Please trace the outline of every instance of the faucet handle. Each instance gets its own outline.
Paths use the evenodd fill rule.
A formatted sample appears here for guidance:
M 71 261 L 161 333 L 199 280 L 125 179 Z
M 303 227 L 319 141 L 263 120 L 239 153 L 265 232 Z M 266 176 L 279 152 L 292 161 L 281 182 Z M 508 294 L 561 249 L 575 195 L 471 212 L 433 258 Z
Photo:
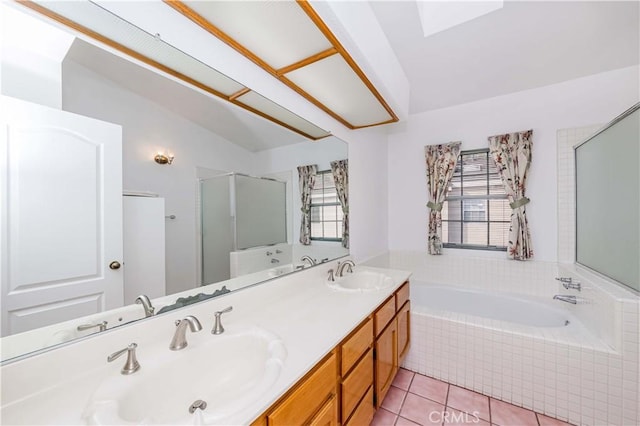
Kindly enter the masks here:
M 140 365 L 136 357 L 136 353 L 137 343 L 131 343 L 125 348 L 120 350 L 113 353 L 107 357 L 107 362 L 111 362 L 118 358 L 126 352 L 127 354 L 127 359 L 124 366 L 121 370 L 121 374 L 125 375 L 129 375 L 134 373 L 140 369 Z
M 580 291 L 581 291 L 581 284 L 579 281 L 575 281 L 570 277 L 556 277 L 556 280 L 560 281 L 565 289 L 574 289 Z
M 99 328 L 99 331 L 102 332 L 106 330 L 108 322 L 106 321 L 101 321 L 103 322 L 96 323 L 82 324 L 77 326 L 77 331 L 85 331 L 94 328 Z
M 334 282 L 335 280 L 334 275 L 334 271 L 333 269 L 329 269 L 328 272 L 328 281 Z
M 222 334 L 224 331 L 224 327 L 222 326 L 221 319 L 221 315 L 225 313 L 231 312 L 233 308 L 234 307 L 230 306 L 220 311 L 217 311 L 214 313 L 215 317 L 215 323 L 211 333 L 215 335 Z

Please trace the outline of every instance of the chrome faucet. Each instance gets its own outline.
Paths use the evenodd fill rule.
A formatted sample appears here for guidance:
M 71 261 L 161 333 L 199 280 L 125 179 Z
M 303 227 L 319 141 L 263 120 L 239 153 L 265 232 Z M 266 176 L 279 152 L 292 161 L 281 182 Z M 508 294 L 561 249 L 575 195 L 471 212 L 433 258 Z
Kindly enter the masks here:
M 142 294 L 137 297 L 135 301 L 136 304 L 142 304 L 145 313 L 145 317 L 149 317 L 154 315 L 155 309 L 152 305 L 150 300 L 146 295 Z
M 100 333 L 101 332 L 106 331 L 108 322 L 107 321 L 103 321 L 98 323 L 84 324 L 77 326 L 77 331 L 85 331 L 94 328 L 98 328 Z
M 273 264 L 279 263 L 280 262 L 279 259 L 275 258 L 271 258 L 271 261 L 269 261 Z
M 316 265 L 316 261 L 314 259 L 307 255 L 305 255 L 301 257 L 300 261 L 304 263 L 304 262 L 308 262 L 310 267 Z
M 572 295 L 556 295 L 552 298 L 555 300 L 558 300 L 569 303 L 573 304 L 577 304 L 577 300 L 576 296 Z
M 328 281 L 333 282 L 335 281 L 334 272 L 334 270 L 333 269 L 329 269 L 328 272 Z
M 124 366 L 121 370 L 121 374 L 125 375 L 129 375 L 134 373 L 140 369 L 140 365 L 137 360 L 135 351 L 137 347 L 137 343 L 132 343 L 125 348 L 115 352 L 108 356 L 107 361 L 111 362 L 118 358 L 126 352 L 127 354 L 127 359 Z
M 202 330 L 202 326 L 196 317 L 190 315 L 181 320 L 176 320 L 175 324 L 176 328 L 174 335 L 170 344 L 169 349 L 175 351 L 180 350 L 185 348 L 188 344 L 186 340 L 186 334 L 187 326 L 193 332 L 197 332 Z
M 355 263 L 351 260 L 346 260 L 343 262 L 339 262 L 337 267 L 336 270 L 336 276 L 338 277 L 342 277 L 344 273 L 344 268 L 347 267 L 347 272 L 352 273 L 353 271 L 353 267 L 355 267 Z
M 574 280 L 570 277 L 557 277 L 556 280 L 560 281 L 566 290 L 567 289 L 574 289 L 580 291 L 581 291 L 581 283 L 577 281 L 572 281 Z
M 222 334 L 224 331 L 224 327 L 222 326 L 221 319 L 221 315 L 225 313 L 229 312 L 233 310 L 233 306 L 230 306 L 220 311 L 218 311 L 214 313 L 215 317 L 215 321 L 213 329 L 212 329 L 211 333 L 215 335 Z

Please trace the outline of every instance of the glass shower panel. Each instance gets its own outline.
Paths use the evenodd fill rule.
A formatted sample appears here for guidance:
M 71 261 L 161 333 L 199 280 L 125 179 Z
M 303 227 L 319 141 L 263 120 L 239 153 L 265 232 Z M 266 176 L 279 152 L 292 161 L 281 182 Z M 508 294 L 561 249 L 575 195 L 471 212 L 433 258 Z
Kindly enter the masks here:
M 230 269 L 229 254 L 233 249 L 234 241 L 232 217 L 232 194 L 230 177 L 226 175 L 204 180 L 200 182 L 201 208 L 202 280 L 203 285 L 230 279 Z
M 269 245 L 287 242 L 286 227 L 286 183 L 269 179 L 256 178 L 242 175 L 235 175 L 236 215 L 236 249 L 240 250 L 252 247 Z
M 640 176 L 638 164 L 640 160 L 640 111 L 637 105 L 607 128 L 575 148 L 576 174 L 576 258 L 577 262 L 601 273 L 635 290 L 640 290 L 640 191 Z

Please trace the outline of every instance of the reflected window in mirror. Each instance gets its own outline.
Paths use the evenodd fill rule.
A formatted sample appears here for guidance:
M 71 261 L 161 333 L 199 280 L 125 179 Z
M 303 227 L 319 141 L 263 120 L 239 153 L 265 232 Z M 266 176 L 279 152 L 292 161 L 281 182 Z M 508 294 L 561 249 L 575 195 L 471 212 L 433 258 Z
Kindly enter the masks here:
M 316 178 L 311 194 L 311 198 L 310 221 L 309 220 L 311 240 L 342 242 L 342 231 L 343 211 L 339 200 L 333 175 L 331 170 L 318 171 Z

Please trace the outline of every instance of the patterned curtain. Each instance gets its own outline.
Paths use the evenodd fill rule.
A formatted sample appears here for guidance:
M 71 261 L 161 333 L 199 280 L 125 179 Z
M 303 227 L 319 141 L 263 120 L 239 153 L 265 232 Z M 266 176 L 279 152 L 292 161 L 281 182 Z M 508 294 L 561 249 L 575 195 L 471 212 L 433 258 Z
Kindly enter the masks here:
M 348 192 L 348 159 L 333 161 L 330 163 L 338 197 L 340 201 L 343 211 L 342 234 L 342 246 L 349 249 L 349 215 Z
M 460 151 L 461 142 L 453 142 L 446 144 L 425 146 L 425 153 L 428 188 L 429 201 L 426 206 L 430 208 L 428 231 L 428 253 L 434 255 L 440 255 L 442 250 L 441 225 L 441 214 L 442 204 L 445 198 L 447 189 L 453 175 Z
M 488 137 L 490 152 L 495 162 L 506 192 L 509 198 L 512 210 L 509 234 L 508 251 L 509 258 L 519 260 L 527 260 L 533 256 L 530 232 L 526 215 L 526 205 L 530 200 L 525 196 L 526 180 L 531 161 L 532 130 Z
M 301 218 L 300 237 L 299 241 L 304 245 L 311 245 L 310 226 L 311 217 L 310 213 L 311 207 L 311 191 L 315 183 L 317 169 L 316 165 L 298 166 L 299 183 L 301 202 Z

